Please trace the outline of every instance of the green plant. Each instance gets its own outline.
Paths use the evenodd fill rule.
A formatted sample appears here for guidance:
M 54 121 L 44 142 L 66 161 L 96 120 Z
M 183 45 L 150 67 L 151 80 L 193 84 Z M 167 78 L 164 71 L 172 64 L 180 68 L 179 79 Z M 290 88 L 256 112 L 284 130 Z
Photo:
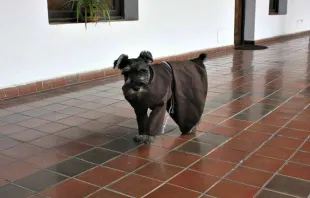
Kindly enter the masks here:
M 77 21 L 78 23 L 80 18 L 84 19 L 85 26 L 87 29 L 87 25 L 88 21 L 94 21 L 97 23 L 100 19 L 101 18 L 106 21 L 110 21 L 110 9 L 112 6 L 112 0 L 67 0 L 64 6 L 70 6 L 72 10 L 75 10 L 76 14 Z

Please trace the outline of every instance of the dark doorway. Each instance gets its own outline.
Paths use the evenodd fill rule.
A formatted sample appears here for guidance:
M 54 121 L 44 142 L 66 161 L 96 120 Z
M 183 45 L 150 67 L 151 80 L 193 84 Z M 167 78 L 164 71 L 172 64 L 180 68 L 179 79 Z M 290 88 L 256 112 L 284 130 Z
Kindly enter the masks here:
M 244 25 L 245 7 L 245 0 L 235 0 L 235 17 L 234 34 L 234 44 L 235 46 L 242 45 L 244 40 Z

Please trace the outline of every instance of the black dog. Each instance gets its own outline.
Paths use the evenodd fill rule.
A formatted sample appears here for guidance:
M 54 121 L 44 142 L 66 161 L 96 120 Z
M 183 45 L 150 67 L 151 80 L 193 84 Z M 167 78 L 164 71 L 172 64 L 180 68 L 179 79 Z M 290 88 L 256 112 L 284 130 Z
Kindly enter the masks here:
M 208 84 L 206 68 L 203 63 L 207 56 L 206 54 L 202 54 L 197 58 L 187 61 L 179 61 L 163 62 L 159 64 L 151 64 L 153 61 L 152 54 L 147 51 L 142 51 L 138 58 L 130 59 L 124 54 L 114 61 L 114 68 L 120 69 L 124 78 L 125 82 L 122 88 L 125 98 L 131 105 L 134 109 L 138 124 L 139 134 L 133 139 L 138 142 L 149 143 L 153 141 L 156 136 L 163 133 L 165 115 L 167 110 L 172 119 L 177 123 L 183 135 L 195 132 L 198 124 L 203 113 L 206 98 L 208 89 Z M 149 108 L 152 110 L 149 117 L 147 112 Z

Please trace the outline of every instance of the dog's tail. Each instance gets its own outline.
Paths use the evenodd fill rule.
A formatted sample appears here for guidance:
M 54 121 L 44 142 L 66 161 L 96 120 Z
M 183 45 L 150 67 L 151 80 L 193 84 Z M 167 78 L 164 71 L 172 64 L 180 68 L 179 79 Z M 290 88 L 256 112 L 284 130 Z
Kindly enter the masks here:
M 206 53 L 201 53 L 198 58 L 203 61 L 205 61 L 208 56 Z
M 191 61 L 199 65 L 199 66 L 203 66 L 201 67 L 205 68 L 204 62 L 207 58 L 209 56 L 205 53 L 201 53 L 199 56 L 199 57 L 192 59 Z

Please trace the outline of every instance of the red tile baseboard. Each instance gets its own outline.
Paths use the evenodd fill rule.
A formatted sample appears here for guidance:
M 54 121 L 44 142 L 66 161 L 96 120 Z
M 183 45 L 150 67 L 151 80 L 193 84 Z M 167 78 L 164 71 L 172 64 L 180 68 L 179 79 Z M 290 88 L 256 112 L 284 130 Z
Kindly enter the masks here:
M 119 71 L 111 68 L 106 69 L 98 70 L 85 73 L 80 73 L 63 77 L 58 77 L 53 79 L 45 80 L 18 86 L 0 89 L 0 100 L 4 100 L 17 97 L 31 94 L 48 90 L 77 84 L 100 79 L 121 75 Z M 171 56 L 158 58 L 153 62 L 156 63 L 163 61 L 180 60 L 186 60 L 197 57 L 201 53 L 207 53 L 209 59 L 218 57 L 232 53 L 234 49 L 233 45 L 227 46 L 216 48 L 202 50 L 190 52 L 182 54 Z M 285 35 L 269 38 L 255 41 L 258 44 L 269 44 L 290 39 L 298 38 L 309 34 L 310 31 L 306 31 L 297 33 Z

